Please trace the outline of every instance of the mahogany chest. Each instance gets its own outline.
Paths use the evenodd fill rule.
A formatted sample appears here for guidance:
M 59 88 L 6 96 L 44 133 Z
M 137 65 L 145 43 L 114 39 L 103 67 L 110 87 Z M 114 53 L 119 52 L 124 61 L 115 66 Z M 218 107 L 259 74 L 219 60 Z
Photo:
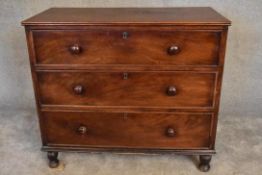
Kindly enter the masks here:
M 215 152 L 215 140 L 225 53 L 227 33 L 230 22 L 211 8 L 203 7 L 193 8 L 52 8 L 21 22 L 25 27 L 27 39 L 32 75 L 43 145 L 42 150 L 47 151 L 50 167 L 58 166 L 58 152 L 67 151 L 107 151 L 130 152 L 169 152 L 200 156 L 200 170 L 209 171 L 211 157 Z

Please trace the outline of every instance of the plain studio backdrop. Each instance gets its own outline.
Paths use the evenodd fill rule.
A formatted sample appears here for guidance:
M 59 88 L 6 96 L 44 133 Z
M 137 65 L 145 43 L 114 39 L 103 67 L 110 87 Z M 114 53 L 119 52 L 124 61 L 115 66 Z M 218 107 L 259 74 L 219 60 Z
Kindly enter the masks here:
M 234 129 L 234 122 L 242 124 L 245 129 L 245 122 L 250 125 L 250 131 L 259 143 L 254 148 L 250 145 L 250 150 L 244 150 L 252 152 L 255 149 L 261 150 L 262 135 L 254 132 L 256 126 L 249 123 L 256 118 L 255 124 L 261 122 L 262 118 L 262 0 L 158 0 L 71 0 L 0 0 L 0 22 L 1 26 L 0 35 L 0 112 L 0 151 L 5 157 L 0 158 L 0 164 L 8 159 L 8 155 L 3 153 L 6 145 L 5 139 L 10 138 L 9 131 L 7 125 L 3 125 L 13 118 L 8 119 L 6 111 L 13 112 L 12 115 L 23 115 L 23 112 L 30 111 L 24 116 L 15 118 L 18 123 L 23 121 L 37 121 L 34 111 L 35 107 L 33 88 L 31 79 L 28 55 L 24 30 L 20 23 L 24 19 L 51 7 L 157 7 L 210 6 L 232 21 L 232 25 L 229 30 L 225 66 L 220 109 L 219 128 L 224 127 L 228 122 L 223 122 L 223 118 L 231 121 L 227 131 L 231 132 L 230 127 Z M 41 144 L 40 140 L 30 140 L 26 143 L 36 142 L 35 150 L 31 152 L 41 153 L 39 150 Z M 0 170 L 5 170 L 4 174 L 12 168 L 14 172 L 16 167 L 5 167 L 8 165 L 4 165 Z M 32 127 L 37 131 L 36 138 L 40 137 L 39 133 L 37 123 L 32 123 Z M 45 155 L 41 155 L 38 159 L 45 159 Z M 259 170 L 253 167 L 249 171 Z M 235 146 L 242 143 L 235 141 Z M 222 131 L 218 133 L 223 135 L 226 131 Z M 262 160 L 257 154 L 256 159 Z M 67 164 L 72 164 L 69 160 Z M 216 162 L 216 164 L 221 164 L 221 162 Z M 85 159 L 80 156 L 82 161 Z M 47 166 L 44 162 L 43 166 Z

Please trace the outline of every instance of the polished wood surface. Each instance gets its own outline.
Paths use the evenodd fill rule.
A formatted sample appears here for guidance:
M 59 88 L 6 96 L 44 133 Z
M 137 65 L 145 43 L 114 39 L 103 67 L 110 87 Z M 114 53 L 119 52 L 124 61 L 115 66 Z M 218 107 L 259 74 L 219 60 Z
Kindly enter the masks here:
M 155 25 L 157 24 L 164 25 L 168 24 L 185 25 L 230 25 L 230 21 L 218 13 L 210 7 L 180 7 L 178 8 L 52 8 L 45 11 L 37 15 L 22 22 L 23 25 L 82 25 L 97 24 L 95 25 L 104 24 L 112 24 L 116 25 L 121 24 L 151 24 Z
M 122 147 L 145 148 L 180 148 L 184 149 L 197 148 L 208 148 L 210 144 L 209 138 L 212 118 L 211 115 L 203 114 L 199 115 L 195 114 L 171 114 L 159 113 L 155 114 L 143 113 L 74 113 L 49 112 L 43 113 L 44 121 L 44 128 L 47 138 L 47 145 L 59 145 L 59 144 L 71 146 L 72 145 L 86 145 L 100 147 Z M 85 127 L 84 131 L 79 132 L 79 128 Z
M 210 167 L 211 155 L 215 153 L 215 143 L 223 72 L 228 28 L 231 22 L 211 8 L 203 7 L 191 8 L 53 8 L 22 22 L 25 27 L 29 53 L 32 76 L 43 145 L 41 150 L 48 151 L 49 167 L 57 167 L 59 162 L 57 157 L 59 151 L 72 151 L 76 152 L 91 151 L 150 152 L 170 152 L 191 155 L 200 155 L 200 161 L 199 170 L 208 171 Z
M 217 47 L 220 41 L 220 32 L 186 31 L 174 31 L 171 29 L 167 30 L 142 28 L 124 27 L 126 28 L 99 28 L 87 30 L 53 31 L 34 31 L 33 33 L 37 59 L 37 64 L 122 64 L 133 64 L 142 65 L 146 64 L 185 65 L 218 65 L 218 55 L 219 47 Z M 125 40 L 121 34 L 128 30 L 128 36 Z
M 68 105 L 106 106 L 134 106 L 163 107 L 175 107 L 179 108 L 190 107 L 212 107 L 213 105 L 214 88 L 216 74 L 206 73 L 180 72 L 129 72 L 127 80 L 124 78 L 122 72 L 93 72 L 83 73 L 73 72 L 75 73 L 65 72 L 61 73 L 55 72 L 43 72 L 38 74 L 40 98 L 41 104 Z

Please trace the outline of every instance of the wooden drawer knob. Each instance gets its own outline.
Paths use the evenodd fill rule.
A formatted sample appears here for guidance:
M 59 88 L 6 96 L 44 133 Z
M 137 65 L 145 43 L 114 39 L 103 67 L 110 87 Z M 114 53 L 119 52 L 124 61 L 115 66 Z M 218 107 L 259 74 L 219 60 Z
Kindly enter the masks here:
M 167 53 L 170 55 L 175 55 L 179 53 L 180 52 L 180 48 L 178 46 L 174 45 L 172 46 L 171 46 L 167 49 Z
M 81 85 L 76 85 L 73 89 L 75 93 L 75 94 L 79 95 L 83 94 L 84 90 L 84 87 Z
M 174 129 L 172 127 L 168 127 L 166 130 L 166 136 L 170 137 L 174 137 L 176 133 Z
M 69 51 L 73 54 L 77 54 L 81 53 L 81 47 L 77 44 L 75 44 L 69 47 Z
M 77 130 L 79 134 L 86 134 L 87 132 L 87 127 L 85 126 L 80 126 Z
M 167 89 L 167 95 L 171 96 L 175 96 L 177 92 L 176 87 L 172 86 L 169 86 Z

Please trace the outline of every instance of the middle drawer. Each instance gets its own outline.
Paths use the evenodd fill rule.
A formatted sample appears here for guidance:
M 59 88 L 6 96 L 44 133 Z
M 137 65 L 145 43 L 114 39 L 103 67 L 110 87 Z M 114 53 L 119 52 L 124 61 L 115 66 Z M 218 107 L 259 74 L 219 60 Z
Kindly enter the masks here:
M 106 106 L 122 106 L 163 107 L 182 108 L 185 107 L 211 107 L 213 106 L 216 76 L 216 73 L 182 72 L 184 71 L 158 72 L 58 72 L 52 71 L 54 72 L 38 72 L 38 75 L 40 99 L 41 104 L 58 105 Z

